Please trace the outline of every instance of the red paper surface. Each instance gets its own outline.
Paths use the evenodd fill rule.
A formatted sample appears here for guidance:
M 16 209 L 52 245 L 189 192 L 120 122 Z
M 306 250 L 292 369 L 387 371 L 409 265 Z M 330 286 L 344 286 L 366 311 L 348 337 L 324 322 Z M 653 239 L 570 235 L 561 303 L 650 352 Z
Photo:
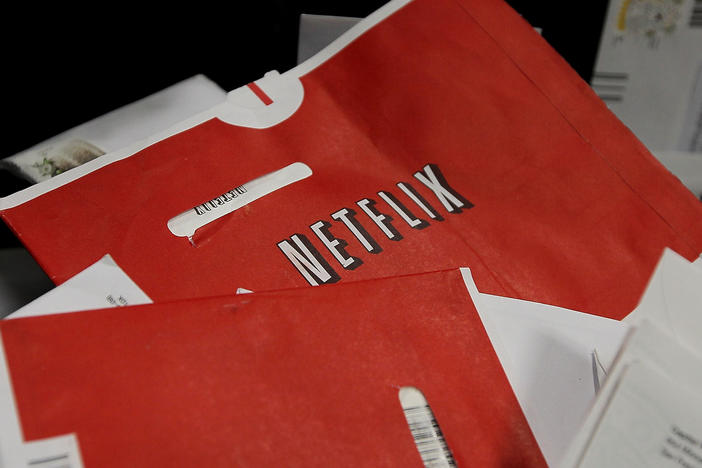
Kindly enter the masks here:
M 481 291 L 561 306 L 618 319 L 629 313 L 636 304 L 657 261 L 666 245 L 692 261 L 702 250 L 702 207 L 696 198 L 650 154 L 531 27 L 502 2 L 477 0 L 415 0 L 375 26 L 320 66 L 303 76 L 304 99 L 300 108 L 286 121 L 265 130 L 236 127 L 215 118 L 1 214 L 53 279 L 60 284 L 107 253 L 156 301 L 232 293 L 239 287 L 258 291 L 310 285 L 276 245 L 298 234 L 305 237 L 333 271 L 331 280 L 358 280 L 469 265 Z M 165 226 L 170 218 L 246 182 L 297 161 L 307 163 L 314 175 L 254 202 L 196 232 L 193 248 L 186 239 L 173 236 Z M 452 188 L 473 206 L 449 213 L 435 195 L 412 175 L 434 163 Z M 309 227 L 319 221 L 327 223 L 329 235 L 342 241 L 348 255 L 363 261 L 353 269 L 344 269 Z M 344 225 L 330 215 L 344 208 L 349 209 L 383 252 L 369 253 Z M 387 216 L 402 240 L 391 240 L 355 203 L 366 198 L 376 201 L 375 210 Z M 415 216 L 427 221 L 423 229 L 411 228 L 377 192 L 389 192 Z M 431 219 L 395 185 L 408 182 L 444 220 Z
M 30 440 L 76 432 L 85 467 L 225 466 L 422 466 L 398 399 L 399 386 L 419 387 L 432 408 L 458 466 L 546 466 L 468 294 L 459 270 L 272 293 L 187 301 L 3 321 L 0 327 L 25 439 Z

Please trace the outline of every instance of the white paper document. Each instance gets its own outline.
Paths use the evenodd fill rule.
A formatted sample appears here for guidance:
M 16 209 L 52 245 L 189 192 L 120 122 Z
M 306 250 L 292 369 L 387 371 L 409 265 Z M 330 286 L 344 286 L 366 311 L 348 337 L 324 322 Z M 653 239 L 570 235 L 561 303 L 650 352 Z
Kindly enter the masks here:
M 579 466 L 583 468 L 611 468 L 629 466 L 657 468 L 662 467 L 689 467 L 702 468 L 702 410 L 702 398 L 695 389 L 684 387 L 646 362 L 635 362 L 625 368 L 617 384 L 617 388 Z
M 625 342 L 604 384 L 577 435 L 573 438 L 561 467 L 597 466 L 601 467 L 616 466 L 680 466 L 701 467 L 702 459 L 695 461 L 696 456 L 702 454 L 694 442 L 702 439 L 702 409 L 699 390 L 702 386 L 702 358 L 648 321 L 643 320 L 631 333 Z M 683 438 L 691 439 L 684 445 Z
M 464 268 L 462 272 L 467 287 L 495 350 L 529 424 L 549 466 L 557 466 L 593 402 L 602 372 L 600 365 L 606 370 L 614 359 L 629 328 L 626 323 L 543 304 L 480 293 L 474 283 L 469 270 Z
M 700 307 L 702 303 L 702 269 L 699 265 L 691 263 L 670 249 L 665 249 L 658 264 L 636 309 L 623 320 L 629 323 L 635 325 L 647 320 L 671 335 L 677 340 L 698 352 L 702 353 L 702 311 Z
M 109 254 L 80 273 L 6 317 L 5 319 L 14 319 L 23 317 L 88 310 L 129 305 L 149 304 L 151 300 L 139 287 L 116 263 Z
M 591 83 L 594 90 L 608 106 L 636 135 L 651 150 L 676 150 L 702 153 L 702 0 L 611 0 L 603 30 L 594 72 Z

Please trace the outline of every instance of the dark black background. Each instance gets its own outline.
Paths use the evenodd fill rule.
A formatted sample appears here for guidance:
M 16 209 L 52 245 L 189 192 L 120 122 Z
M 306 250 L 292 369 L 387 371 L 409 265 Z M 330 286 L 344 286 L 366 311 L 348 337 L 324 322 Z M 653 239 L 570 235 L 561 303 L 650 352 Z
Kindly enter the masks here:
M 266 72 L 274 69 L 282 72 L 296 65 L 299 14 L 304 13 L 364 17 L 385 4 L 386 0 L 288 1 L 279 0 L 214 6 L 204 3 L 161 6 L 158 13 L 155 6 L 102 3 L 72 11 L 63 8 L 52 11 L 29 4 L 14 13 L 5 15 L 5 24 L 0 35 L 3 50 L 0 82 L 3 93 L 3 137 L 0 141 L 0 158 L 12 155 L 54 135 L 197 74 L 202 73 L 226 90 L 231 90 L 261 77 Z M 543 28 L 544 38 L 561 53 L 587 82 L 590 77 L 608 0 L 592 0 L 576 10 L 575 3 L 550 0 L 510 0 L 510 4 L 534 26 Z M 0 197 L 24 187 L 25 183 L 0 170 Z M 0 248 L 20 244 L 3 224 L 0 234 Z

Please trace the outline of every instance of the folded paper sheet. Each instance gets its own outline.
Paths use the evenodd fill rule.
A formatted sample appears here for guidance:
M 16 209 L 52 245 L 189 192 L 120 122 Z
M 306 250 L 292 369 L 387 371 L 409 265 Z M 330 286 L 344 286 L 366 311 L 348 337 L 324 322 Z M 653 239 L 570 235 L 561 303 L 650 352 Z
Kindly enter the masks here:
M 702 413 L 699 409 L 702 404 L 698 387 L 687 387 L 654 367 L 641 362 L 637 362 L 628 366 L 619 378 L 617 390 L 611 397 L 607 408 L 579 466 L 583 468 L 616 468 L 624 466 L 636 466 L 645 468 L 679 467 L 677 466 L 698 467 L 702 464 Z M 698 360 L 697 365 L 702 364 L 702 360 Z
M 398 393 L 402 387 L 416 387 L 427 401 L 457 466 L 545 466 L 544 460 L 468 294 L 460 270 L 310 288 L 7 320 L 0 323 L 0 331 L 23 435 L 3 440 L 30 441 L 51 436 L 75 436 L 85 467 L 134 466 L 423 466 L 406 419 L 418 418 L 401 405 Z M 0 434 L 12 433 L 8 418 L 0 421 Z
M 700 466 L 702 431 L 699 390 L 702 386 L 702 357 L 647 320 L 642 320 L 631 332 L 624 344 L 604 384 L 577 435 L 573 439 L 562 463 L 563 468 L 576 467 L 605 467 L 634 466 L 651 467 Z
M 274 73 L 233 92 L 225 103 L 129 150 L 111 154 L 37 187 L 1 200 L 2 217 L 22 239 L 54 281 L 61 283 L 108 252 L 154 301 L 233 293 L 239 287 L 260 291 L 469 266 L 481 291 L 544 303 L 620 319 L 634 308 L 664 246 L 692 260 L 702 251 L 702 205 L 634 138 L 588 87 L 521 17 L 502 2 L 478 0 L 395 0 L 355 26 L 318 55 L 282 75 Z M 248 193 L 246 184 L 298 162 L 308 166 L 312 174 L 243 206 L 238 201 Z M 234 211 L 197 229 L 189 239 L 171 234 L 168 222 L 188 209 L 196 216 L 236 206 Z
M 699 264 L 691 263 L 667 248 L 663 253 L 637 308 L 620 323 L 630 326 L 629 334 L 610 369 L 602 388 L 566 452 L 562 467 L 671 466 L 700 466 L 702 451 L 702 413 L 699 409 L 699 390 L 702 386 L 700 334 L 702 323 L 699 311 L 702 270 Z
M 114 261 L 111 256 L 107 255 L 100 260 L 72 278 L 7 316 L 6 319 L 11 319 L 30 316 L 98 309 L 104 307 L 146 304 L 152 302 L 148 296 L 138 287 Z
M 694 264 L 686 260 L 667 248 L 661 257 L 659 262 L 636 309 L 626 318 L 627 322 L 635 325 L 647 320 L 665 332 L 671 335 L 679 342 L 702 354 L 702 319 L 699 308 L 702 303 L 702 269 L 699 264 Z
M 483 324 L 538 443 L 549 466 L 558 466 L 571 440 L 577 433 L 589 409 L 592 405 L 601 380 L 596 366 L 602 365 L 607 372 L 613 362 L 629 329 L 627 323 L 543 304 L 479 293 L 468 270 L 462 269 L 466 284 Z

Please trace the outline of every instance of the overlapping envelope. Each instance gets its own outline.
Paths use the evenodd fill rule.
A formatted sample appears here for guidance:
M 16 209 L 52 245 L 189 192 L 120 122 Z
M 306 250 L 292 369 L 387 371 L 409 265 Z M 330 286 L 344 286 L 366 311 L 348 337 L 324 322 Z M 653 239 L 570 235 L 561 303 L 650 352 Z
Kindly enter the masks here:
M 635 308 L 664 247 L 690 260 L 702 251 L 702 207 L 674 176 L 666 171 L 531 28 L 503 3 L 478 0 L 393 1 L 366 19 L 318 55 L 284 74 L 273 73 L 229 94 L 227 102 L 123 151 L 113 152 L 0 202 L 1 214 L 56 282 L 62 283 L 107 255 L 157 304 L 5 321 L 0 326 L 6 374 L 0 381 L 0 413 L 11 416 L 0 421 L 0 458 L 7 466 L 322 465 L 413 466 L 432 459 L 464 466 L 540 466 L 558 463 L 599 386 L 598 370 L 609 366 L 629 324 L 563 309 L 620 319 Z M 272 292 L 231 296 L 239 288 Z M 473 276 L 450 268 L 469 265 Z M 628 320 L 635 324 L 643 306 Z
M 572 437 L 576 434 L 584 416 L 592 403 L 601 379 L 599 373 L 593 373 L 593 356 L 597 356 L 597 363 L 606 371 L 610 366 L 628 328 L 626 323 L 555 307 L 481 293 L 477 288 L 468 269 L 462 269 L 461 273 L 472 301 L 522 410 L 547 463 L 556 467 Z M 138 302 L 143 294 L 110 258 L 102 260 L 34 302 L 11 315 L 7 319 L 87 309 Z M 35 443 L 30 452 L 35 456 L 39 448 L 50 453 L 43 456 L 51 458 L 51 453 L 68 451 L 78 453 L 77 445 L 70 435 Z M 452 274 L 424 274 L 420 282 L 443 281 Z M 373 294 L 383 282 L 365 283 L 366 294 Z M 289 298 L 290 290 L 272 294 Z M 417 286 L 417 281 L 407 281 L 407 287 Z M 204 334 L 200 339 L 206 341 Z
M 314 57 L 284 74 L 274 73 L 231 93 L 227 102 L 129 150 L 109 154 L 36 187 L 2 200 L 2 215 L 49 274 L 59 284 L 109 253 L 154 301 L 233 293 L 236 289 L 265 290 L 323 284 L 469 266 L 481 291 L 559 306 L 620 319 L 633 309 L 664 246 L 691 260 L 702 251 L 702 207 L 682 184 L 659 164 L 538 34 L 505 3 L 479 0 L 393 0 Z
M 0 332 L 9 378 L 0 379 L 0 403 L 5 416 L 0 423 L 0 455 L 23 464 L 43 459 L 73 460 L 74 466 L 273 466 L 422 466 L 422 457 L 450 459 L 460 466 L 545 466 L 545 461 L 496 356 L 459 270 L 315 288 L 211 298 L 0 321 Z M 417 422 L 417 411 L 427 412 L 426 408 L 407 408 L 400 399 L 401 388 L 419 391 L 432 412 L 428 423 Z M 53 443 L 66 451 L 53 454 L 41 445 Z M 442 445 L 428 443 L 440 438 Z

